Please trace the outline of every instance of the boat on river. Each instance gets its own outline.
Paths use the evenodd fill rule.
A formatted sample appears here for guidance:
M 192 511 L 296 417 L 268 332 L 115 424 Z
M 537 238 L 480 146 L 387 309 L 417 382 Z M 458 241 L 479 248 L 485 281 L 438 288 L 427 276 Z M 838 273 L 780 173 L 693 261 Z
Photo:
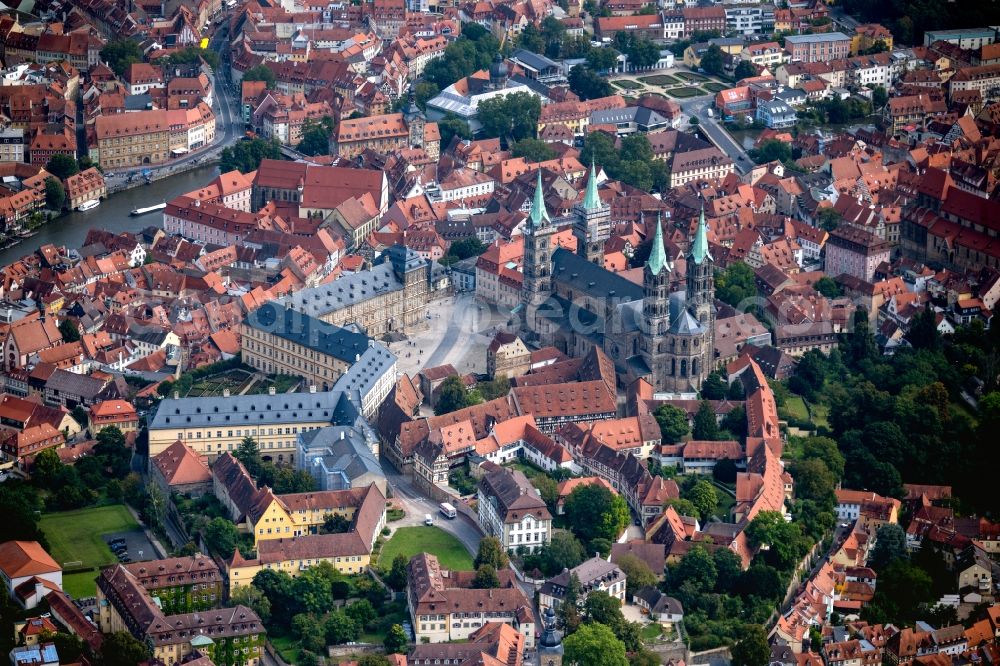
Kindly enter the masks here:
M 152 212 L 165 209 L 167 203 L 161 203 L 152 206 L 140 208 L 135 209 L 131 211 L 130 216 L 138 216 L 146 214 Z
M 79 205 L 78 210 L 81 211 L 88 211 L 94 209 L 100 205 L 100 199 L 94 199 L 86 201 Z

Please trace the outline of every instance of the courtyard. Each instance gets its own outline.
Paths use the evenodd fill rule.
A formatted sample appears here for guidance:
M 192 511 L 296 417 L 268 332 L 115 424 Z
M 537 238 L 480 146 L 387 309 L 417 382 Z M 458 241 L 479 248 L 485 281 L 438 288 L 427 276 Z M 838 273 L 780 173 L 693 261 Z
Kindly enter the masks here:
M 399 527 L 384 545 L 381 551 L 379 563 L 383 569 L 391 568 L 392 560 L 401 553 L 408 559 L 423 551 L 437 556 L 442 567 L 458 571 L 471 571 L 473 567 L 473 558 L 460 541 L 440 528 L 429 526 Z

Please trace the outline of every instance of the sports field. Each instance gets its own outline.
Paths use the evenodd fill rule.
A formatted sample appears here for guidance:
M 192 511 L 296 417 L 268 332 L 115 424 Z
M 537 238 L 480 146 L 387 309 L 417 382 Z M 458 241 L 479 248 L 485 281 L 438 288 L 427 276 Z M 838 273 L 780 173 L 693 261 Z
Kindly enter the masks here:
M 48 540 L 52 557 L 66 569 L 73 570 L 105 566 L 118 561 L 103 538 L 105 534 L 126 532 L 138 529 L 138 525 L 124 505 L 118 504 L 65 512 L 45 514 L 41 517 L 40 526 Z M 66 591 L 75 598 L 94 595 L 97 569 L 64 575 Z

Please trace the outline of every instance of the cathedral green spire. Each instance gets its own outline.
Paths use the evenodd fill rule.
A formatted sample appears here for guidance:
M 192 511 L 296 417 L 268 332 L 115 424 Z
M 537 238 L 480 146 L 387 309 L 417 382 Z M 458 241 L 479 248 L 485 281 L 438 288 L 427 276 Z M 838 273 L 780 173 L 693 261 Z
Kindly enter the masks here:
M 648 262 L 647 262 L 652 275 L 657 276 L 665 267 L 667 262 L 662 235 L 662 231 L 660 217 L 657 215 L 656 228 Z
M 544 223 L 551 222 L 550 218 L 546 210 L 543 195 L 543 189 L 540 168 L 537 172 L 537 183 L 529 218 L 532 226 L 537 227 Z
M 588 211 L 595 210 L 601 206 L 601 201 L 598 194 L 596 170 L 595 164 L 592 160 L 592 163 L 587 185 L 583 204 L 583 208 Z
M 707 237 L 707 226 L 704 213 L 704 205 L 702 205 L 700 216 L 694 240 L 692 244 L 691 256 L 696 264 L 700 264 L 707 258 L 711 260 L 712 258 L 709 252 Z

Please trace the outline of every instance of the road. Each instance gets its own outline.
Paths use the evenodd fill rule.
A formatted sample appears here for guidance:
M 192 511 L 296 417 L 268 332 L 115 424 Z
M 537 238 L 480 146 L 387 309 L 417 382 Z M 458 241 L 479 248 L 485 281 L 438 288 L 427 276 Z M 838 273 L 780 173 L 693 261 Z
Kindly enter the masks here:
M 416 488 L 411 479 L 400 473 L 387 462 L 383 460 L 382 467 L 393 492 L 393 497 L 401 503 L 407 515 L 402 520 L 392 523 L 391 527 L 422 525 L 427 514 L 433 515 L 435 521 L 435 525 L 457 538 L 473 556 L 477 553 L 480 539 L 483 535 L 478 525 L 460 511 L 456 519 L 446 520 L 439 512 L 438 503 L 422 495 Z
M 677 101 L 687 116 L 698 118 L 698 123 L 703 133 L 723 152 L 734 160 L 738 172 L 742 174 L 747 171 L 752 163 L 749 156 L 746 152 L 718 122 L 715 118 L 708 116 L 707 111 L 713 106 L 714 96 L 702 96 Z

